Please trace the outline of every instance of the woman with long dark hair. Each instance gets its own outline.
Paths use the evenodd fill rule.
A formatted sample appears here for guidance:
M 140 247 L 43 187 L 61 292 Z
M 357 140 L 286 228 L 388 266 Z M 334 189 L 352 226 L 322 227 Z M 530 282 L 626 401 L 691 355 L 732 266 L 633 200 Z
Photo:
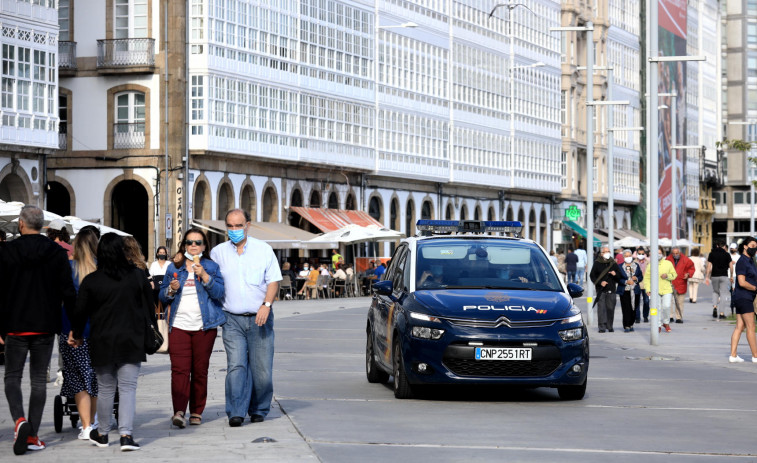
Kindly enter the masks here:
M 217 327 L 225 323 L 226 317 L 222 309 L 225 291 L 223 278 L 217 264 L 205 253 L 208 240 L 204 232 L 197 228 L 191 228 L 185 232 L 179 248 L 179 253 L 168 267 L 160 291 L 160 299 L 166 306 L 170 304 L 169 315 L 169 352 L 171 363 L 171 389 L 173 408 L 172 424 L 182 429 L 186 426 L 185 413 L 188 405 L 190 414 L 189 425 L 200 425 L 206 403 L 209 360 L 217 334 Z
M 119 395 L 118 428 L 122 451 L 139 450 L 139 445 L 133 441 L 132 435 L 136 404 L 136 388 L 141 362 L 146 361 L 144 345 L 148 317 L 154 317 L 154 308 L 151 303 L 152 292 L 143 270 L 137 268 L 128 261 L 124 251 L 124 240 L 116 233 L 107 233 L 101 237 L 97 252 L 98 269 L 83 279 L 79 291 L 74 319 L 73 337 L 80 343 L 87 318 L 90 322 L 91 362 L 97 374 L 99 390 L 97 407 L 98 415 L 103 418 L 99 429 L 92 429 L 89 440 L 99 447 L 108 447 L 108 434 L 111 428 L 110 417 L 117 386 Z
M 757 340 L 755 334 L 754 300 L 757 295 L 757 267 L 754 258 L 757 253 L 757 238 L 749 237 L 742 241 L 738 248 L 740 256 L 735 266 L 736 282 L 732 297 L 733 304 L 735 308 L 737 323 L 731 338 L 731 352 L 728 361 L 732 363 L 745 362 L 737 353 L 737 348 L 742 332 L 746 330 L 747 340 L 752 353 L 752 362 L 757 363 Z

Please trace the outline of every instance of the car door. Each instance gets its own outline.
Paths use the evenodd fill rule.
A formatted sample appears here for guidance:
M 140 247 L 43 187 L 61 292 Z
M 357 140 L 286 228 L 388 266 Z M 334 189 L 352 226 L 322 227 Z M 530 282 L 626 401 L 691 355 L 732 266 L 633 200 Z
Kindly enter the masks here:
M 376 335 L 374 341 L 378 358 L 381 363 L 390 368 L 391 366 L 391 348 L 392 344 L 391 335 L 391 329 L 396 303 L 393 299 L 394 294 L 389 296 L 374 294 L 374 298 L 376 298 L 376 317 L 373 330 Z M 402 245 L 395 250 L 390 265 L 383 279 L 394 282 L 399 263 L 407 252 L 407 245 Z

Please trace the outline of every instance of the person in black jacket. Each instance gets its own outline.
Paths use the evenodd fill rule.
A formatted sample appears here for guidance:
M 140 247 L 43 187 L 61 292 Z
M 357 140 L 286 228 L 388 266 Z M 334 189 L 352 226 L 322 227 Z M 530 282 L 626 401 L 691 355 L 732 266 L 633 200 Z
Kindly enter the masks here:
M 97 251 L 98 269 L 85 277 L 80 286 L 73 322 L 73 336 L 77 345 L 80 341 L 88 318 L 90 322 L 89 340 L 91 361 L 97 375 L 99 391 L 97 410 L 100 421 L 100 428 L 91 430 L 90 441 L 99 447 L 108 447 L 108 436 L 111 426 L 109 418 L 112 411 L 116 387 L 119 393 L 118 426 L 122 451 L 138 450 L 139 446 L 132 438 L 133 424 L 136 407 L 136 388 L 141 363 L 146 360 L 144 345 L 147 319 L 154 316 L 152 289 L 143 271 L 130 263 L 126 258 L 123 239 L 115 233 L 108 233 L 102 236 Z
M 61 329 L 63 301 L 70 306 L 74 305 L 76 296 L 66 251 L 50 239 L 40 234 L 44 221 L 43 211 L 35 206 L 27 205 L 22 208 L 18 220 L 20 237 L 6 244 L 0 256 L 0 341 L 5 343 L 5 391 L 11 415 L 15 423 L 14 453 L 19 456 L 29 450 L 42 450 L 46 445 L 37 437 L 46 399 L 47 370 L 50 363 L 55 336 Z M 29 402 L 28 421 L 24 416 L 21 382 L 27 355 L 30 359 L 30 372 L 31 392 Z
M 616 301 L 616 290 L 618 284 L 625 284 L 625 277 L 623 272 L 612 255 L 608 246 L 602 246 L 599 256 L 592 267 L 590 275 L 591 281 L 595 284 L 597 297 L 596 302 L 599 334 L 606 331 L 613 332 L 613 324 Z

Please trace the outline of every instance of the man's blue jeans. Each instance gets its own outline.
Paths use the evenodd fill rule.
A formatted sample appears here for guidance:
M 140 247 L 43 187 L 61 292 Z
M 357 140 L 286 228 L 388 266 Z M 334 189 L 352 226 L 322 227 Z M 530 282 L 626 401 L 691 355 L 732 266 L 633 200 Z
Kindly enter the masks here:
M 222 335 L 227 357 L 227 372 L 225 384 L 226 412 L 228 417 L 243 417 L 247 414 L 265 416 L 269 413 L 273 394 L 272 374 L 274 347 L 274 319 L 272 311 L 265 325 L 257 327 L 254 316 L 244 316 L 227 313 L 227 322 L 223 326 Z
M 568 271 L 567 274 L 567 283 L 576 283 L 576 272 L 574 271 Z
M 576 284 L 583 285 L 584 285 L 584 277 L 586 272 L 586 268 L 584 267 L 578 267 L 576 273 Z

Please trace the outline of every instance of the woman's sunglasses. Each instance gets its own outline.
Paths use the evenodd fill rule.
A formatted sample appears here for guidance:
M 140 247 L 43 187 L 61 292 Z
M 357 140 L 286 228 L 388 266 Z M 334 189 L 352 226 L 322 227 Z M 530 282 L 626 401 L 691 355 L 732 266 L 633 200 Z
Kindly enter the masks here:
M 194 244 L 195 245 L 199 246 L 203 245 L 203 240 L 185 240 L 184 243 L 185 245 L 190 246 Z

